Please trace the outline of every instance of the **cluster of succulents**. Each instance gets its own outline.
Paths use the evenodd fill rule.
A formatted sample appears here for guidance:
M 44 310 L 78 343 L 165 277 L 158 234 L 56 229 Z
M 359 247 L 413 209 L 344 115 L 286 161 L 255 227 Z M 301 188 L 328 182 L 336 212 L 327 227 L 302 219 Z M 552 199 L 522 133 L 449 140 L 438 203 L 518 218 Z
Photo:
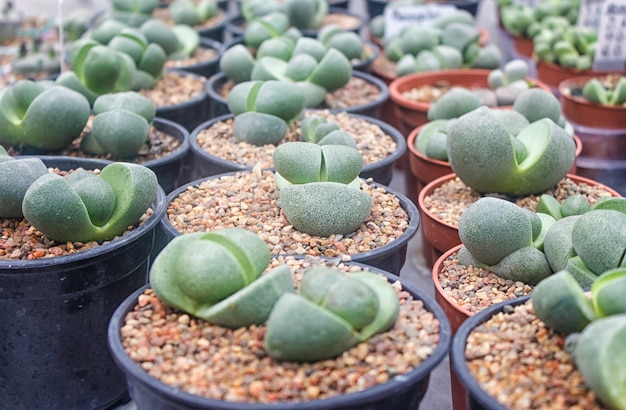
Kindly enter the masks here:
M 541 30 L 544 19 L 558 16 L 558 19 L 567 22 L 568 25 L 576 25 L 580 7 L 580 0 L 540 0 L 536 5 L 532 6 L 528 4 L 514 2 L 510 0 L 498 0 L 498 4 L 501 22 L 503 27 L 514 36 L 521 37 L 531 38 Z
M 401 76 L 417 72 L 459 68 L 471 68 L 494 69 L 500 66 L 503 61 L 502 53 L 494 43 L 482 45 L 480 41 L 481 34 L 474 17 L 468 12 L 464 10 L 458 10 L 443 16 L 430 26 L 412 25 L 404 27 L 395 35 L 385 40 L 385 55 L 390 60 L 396 62 L 396 75 Z
M 541 61 L 557 64 L 563 67 L 574 68 L 581 70 L 588 70 L 592 68 L 594 56 L 598 41 L 598 33 L 596 29 L 580 26 L 574 26 L 563 20 L 556 17 L 551 17 L 544 20 L 542 27 L 533 37 L 533 46 L 535 55 Z
M 520 207 L 505 199 L 492 197 L 483 197 L 474 203 L 464 212 L 459 221 L 459 236 L 463 245 L 458 254 L 458 259 L 462 264 L 484 267 L 502 277 L 534 285 L 554 273 L 566 270 L 581 286 L 588 287 L 607 271 L 622 266 L 624 249 L 626 249 L 626 235 L 623 228 L 626 218 L 626 199 L 613 197 L 604 197 L 591 205 L 583 195 L 572 195 L 561 204 L 552 196 L 543 194 L 534 212 Z
M 249 24 L 256 24 L 257 20 L 269 14 L 279 14 L 284 15 L 285 27 L 289 26 L 300 30 L 307 29 L 314 29 L 319 28 L 322 24 L 329 11 L 329 4 L 327 0 L 287 0 L 283 1 L 277 0 L 243 0 L 241 5 L 242 15 Z
M 276 360 L 310 362 L 335 357 L 350 347 L 390 328 L 398 317 L 399 305 L 396 293 L 387 281 L 370 272 L 347 273 L 321 265 L 310 268 L 304 275 L 299 285 L 299 293 L 295 291 L 291 272 L 287 265 L 280 265 L 266 272 L 271 256 L 266 243 L 254 233 L 241 228 L 226 228 L 207 233 L 194 233 L 175 237 L 157 256 L 150 270 L 150 284 L 159 298 L 171 306 L 206 320 L 215 325 L 236 329 L 252 325 L 267 325 L 263 342 L 267 353 Z
M 327 93 L 334 91 L 346 85 L 352 76 L 352 67 L 350 61 L 343 53 L 332 47 L 327 49 L 322 43 L 314 39 L 301 37 L 297 41 L 293 42 L 285 38 L 275 41 L 281 45 L 268 47 L 260 52 L 255 58 L 245 46 L 240 44 L 229 48 L 222 56 L 220 60 L 220 68 L 225 76 L 236 83 L 259 80 L 263 81 L 274 80 L 294 83 L 304 91 L 305 101 L 305 106 L 311 108 L 319 106 L 324 100 Z
M 626 104 L 626 77 L 618 74 L 610 75 L 603 78 L 592 78 L 585 82 L 581 91 L 581 96 L 590 102 L 604 105 L 615 106 Z
M 122 92 L 102 95 L 94 99 L 93 107 L 85 96 L 71 89 L 52 82 L 36 82 L 29 80 L 20 80 L 13 86 L 4 90 L 0 96 L 0 105 L 3 109 L 0 115 L 0 144 L 9 147 L 23 147 L 45 152 L 57 152 L 67 147 L 80 137 L 80 147 L 84 152 L 120 159 L 131 157 L 137 153 L 147 140 L 156 109 L 151 101 L 138 93 L 130 92 Z M 93 121 L 90 127 L 86 128 L 90 115 L 91 108 L 93 108 Z
M 111 240 L 136 223 L 149 207 L 156 195 L 158 187 L 157 178 L 153 171 L 146 167 L 132 163 L 116 162 L 106 165 L 97 175 L 84 170 L 76 170 L 65 177 L 50 172 L 40 158 L 11 158 L 4 149 L 0 148 L 0 193 L 3 199 L 0 209 L 0 218 L 25 218 L 30 224 L 49 238 L 58 242 L 77 241 L 85 242 L 101 240 Z
M 626 352 L 623 347 L 623 341 L 626 336 L 626 304 L 623 296 L 626 289 L 626 268 L 616 267 L 605 272 L 594 281 L 586 292 L 567 270 L 562 270 L 539 282 L 532 293 L 531 299 L 534 312 L 546 325 L 557 332 L 567 336 L 565 346 L 572 357 L 577 369 L 581 372 L 585 383 L 594 391 L 603 404 L 612 409 L 620 409 L 626 407 L 626 376 L 619 365 L 626 359 Z
M 538 120 L 549 119 L 564 130 L 573 144 L 573 127 L 562 115 L 558 99 L 548 91 L 538 88 L 521 85 L 524 80 L 515 80 L 509 84 L 521 91 L 516 96 L 510 109 L 501 109 L 485 104 L 485 98 L 481 99 L 477 93 L 461 87 L 454 87 L 432 104 L 427 114 L 429 122 L 424 125 L 417 136 L 415 142 L 416 149 L 428 157 L 446 161 L 455 162 L 461 173 L 460 178 L 471 172 L 463 167 L 463 150 L 470 149 L 483 150 L 485 155 L 491 155 L 488 150 L 491 146 L 458 145 L 454 143 L 450 147 L 448 140 L 451 131 L 459 119 L 467 114 L 469 116 L 464 121 L 478 118 L 478 113 L 483 112 L 492 121 L 499 120 L 499 127 L 491 129 L 494 138 L 503 138 L 499 141 L 515 146 L 516 159 L 518 166 L 528 155 L 527 144 L 532 151 L 534 143 L 519 137 L 523 130 Z M 562 151 L 563 165 L 574 160 L 569 149 Z M 469 138 L 472 129 L 482 132 L 480 123 L 473 123 L 465 131 Z M 489 82 L 495 85 L 503 81 L 499 78 L 495 82 L 493 76 Z M 455 128 L 454 135 L 465 135 L 460 133 L 463 129 Z M 488 188 L 477 186 L 475 187 L 482 192 Z M 525 133 L 538 131 L 530 129 Z M 505 90 L 504 94 L 509 94 L 510 90 Z M 451 160 L 450 155 L 458 157 Z M 469 178 L 466 183 L 472 184 Z M 460 137 L 470 142 L 467 138 Z M 452 155 L 451 148 L 455 151 Z

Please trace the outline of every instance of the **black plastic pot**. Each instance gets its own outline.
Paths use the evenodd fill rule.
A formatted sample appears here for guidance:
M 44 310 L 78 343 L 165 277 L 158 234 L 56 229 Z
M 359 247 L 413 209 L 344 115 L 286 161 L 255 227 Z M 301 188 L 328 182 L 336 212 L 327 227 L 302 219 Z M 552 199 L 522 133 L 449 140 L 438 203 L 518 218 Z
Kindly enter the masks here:
M 170 120 L 181 125 L 190 132 L 199 124 L 209 118 L 210 112 L 209 107 L 210 103 L 205 89 L 201 94 L 187 101 L 177 104 L 159 107 L 156 110 L 156 116 Z M 190 76 L 203 77 L 180 69 L 168 69 L 168 71 L 176 72 L 182 76 Z
M 465 348 L 467 339 L 472 330 L 479 326 L 498 313 L 503 312 L 506 308 L 523 304 L 527 302 L 530 296 L 524 296 L 496 304 L 482 310 L 471 316 L 461 324 L 454 337 L 450 354 L 450 358 L 452 363 L 452 367 L 460 382 L 465 388 L 467 392 L 467 402 L 468 410 L 507 410 L 507 408 L 501 404 L 493 397 L 482 389 L 473 374 L 471 374 L 466 364 L 465 357 Z
M 403 288 L 412 294 L 416 300 L 422 300 L 426 309 L 440 322 L 440 341 L 434 352 L 416 368 L 406 374 L 394 378 L 383 384 L 378 385 L 365 390 L 321 400 L 293 403 L 253 404 L 222 401 L 205 398 L 187 393 L 166 384 L 152 377 L 129 358 L 125 352 L 120 339 L 120 329 L 124 322 L 125 315 L 135 307 L 137 298 L 145 289 L 140 289 L 124 301 L 115 312 L 110 322 L 108 336 L 109 348 L 118 365 L 125 373 L 132 399 L 138 408 L 154 410 L 218 410 L 285 410 L 290 409 L 313 410 L 383 410 L 387 409 L 400 410 L 410 410 L 417 409 L 427 389 L 431 371 L 446 357 L 451 337 L 451 330 L 443 312 L 433 299 L 418 287 L 402 281 Z M 387 272 L 370 268 L 374 272 L 380 272 L 395 282 L 401 279 Z M 360 264 L 348 262 L 347 264 L 364 266 Z
M 389 96 L 388 86 L 381 80 L 371 74 L 355 70 L 354 69 L 351 76 L 360 78 L 375 85 L 380 91 L 380 96 L 375 100 L 369 103 L 350 107 L 329 109 L 329 111 L 336 113 L 341 112 L 346 112 L 360 114 L 379 119 L 384 120 L 381 116 L 383 103 L 388 100 Z M 220 93 L 225 84 L 229 81 L 221 71 L 208 79 L 206 83 L 206 91 L 210 104 L 209 110 L 210 114 L 209 118 L 213 118 L 230 113 L 227 103 L 227 99 Z
M 215 57 L 209 60 L 199 62 L 195 64 L 177 67 L 178 69 L 198 75 L 208 78 L 210 77 L 219 71 L 219 61 L 223 47 L 223 44 L 219 41 L 207 38 L 200 38 L 200 43 L 199 47 L 204 49 L 215 50 L 216 54 Z
M 413 238 L 417 232 L 420 220 L 419 212 L 415 204 L 404 195 L 390 188 L 374 182 L 374 184 L 382 187 L 389 193 L 397 197 L 403 210 L 408 214 L 409 221 L 409 225 L 405 231 L 397 238 L 388 244 L 372 250 L 351 255 L 351 261 L 358 262 L 369 265 L 396 275 L 399 275 L 402 268 L 406 260 L 406 253 L 409 240 Z M 181 235 L 179 231 L 171 225 L 166 214 L 160 222 L 157 231 L 157 236 L 156 241 L 161 247 L 159 251 L 171 240 L 175 237 Z M 171 203 L 174 199 L 190 187 L 198 185 L 207 180 L 249 171 L 235 171 L 215 175 L 193 181 L 180 187 L 168 194 L 166 200 L 167 204 Z
M 123 375 L 112 359 L 107 347 L 106 336 L 108 322 L 116 307 L 129 295 L 147 282 L 149 256 L 152 249 L 155 228 L 164 215 L 166 207 L 164 192 L 160 189 L 153 204 L 154 214 L 148 221 L 127 235 L 116 239 L 109 244 L 70 255 L 34 260 L 0 260 L 0 376 L 0 395 L 3 408 L 15 410 L 50 409 L 79 410 L 108 408 L 128 394 Z M 110 162 L 69 157 L 42 156 L 42 160 L 49 166 L 69 170 L 81 166 L 86 169 L 101 168 Z
M 229 35 L 231 39 L 243 38 L 245 30 L 245 26 L 246 20 L 240 12 L 232 16 L 233 17 L 226 23 L 225 32 Z M 343 7 L 329 7 L 328 14 L 336 14 L 347 15 L 359 19 L 359 24 L 348 30 L 359 34 L 361 29 L 366 25 L 366 19 L 360 15 L 349 11 Z M 319 29 L 300 29 L 302 35 L 308 37 L 317 37 Z
M 472 14 L 472 15 L 476 16 L 480 0 L 450 0 L 448 1 L 442 1 L 441 4 L 449 4 L 454 6 L 460 9 L 466 10 Z M 369 18 L 372 19 L 372 18 L 383 14 L 386 6 L 389 2 L 389 0 L 367 0 L 367 4 L 366 6 Z
M 198 143 L 197 138 L 199 133 L 216 123 L 226 121 L 234 116 L 231 114 L 226 114 L 200 124 L 197 128 L 193 130 L 190 136 L 190 151 L 192 155 L 191 163 L 193 168 L 192 179 L 193 180 L 223 173 L 235 171 L 251 170 L 252 167 L 232 162 L 206 152 Z M 363 115 L 357 114 L 349 114 L 352 116 L 363 119 L 369 122 L 377 125 L 396 142 L 397 150 L 384 159 L 375 163 L 369 164 L 364 166 L 359 176 L 364 179 L 371 178 L 376 182 L 383 185 L 389 185 L 393 176 L 393 168 L 395 161 L 403 156 L 407 148 L 405 139 L 400 132 L 388 124 L 380 120 Z
M 158 178 L 159 184 L 167 194 L 179 186 L 189 181 L 186 176 L 192 171 L 185 168 L 188 162 L 188 153 L 190 148 L 189 139 L 189 131 L 179 124 L 173 121 L 156 117 L 153 122 L 156 129 L 174 137 L 180 142 L 180 146 L 176 150 L 164 157 L 144 162 L 143 165 L 153 170 Z

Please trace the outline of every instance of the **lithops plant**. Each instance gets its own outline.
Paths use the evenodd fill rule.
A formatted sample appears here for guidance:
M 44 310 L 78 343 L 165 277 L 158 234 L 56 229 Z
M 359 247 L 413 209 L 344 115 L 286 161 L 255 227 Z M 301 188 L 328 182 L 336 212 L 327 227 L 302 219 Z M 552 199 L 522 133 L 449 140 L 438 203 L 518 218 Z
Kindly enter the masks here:
M 447 151 L 451 168 L 466 185 L 481 193 L 498 193 L 519 196 L 540 193 L 553 187 L 567 175 L 575 160 L 575 143 L 571 136 L 550 118 L 544 118 L 530 123 L 515 136 L 511 135 L 505 126 L 488 107 L 483 106 L 459 117 L 450 127 L 447 134 Z
M 159 5 L 159 0 L 112 0 L 110 17 L 114 19 L 134 27 L 137 27 L 147 20 L 151 18 L 153 12 Z
M 4 89 L 0 95 L 0 144 L 9 147 L 23 145 L 46 151 L 56 151 L 65 147 L 78 137 L 88 121 L 90 108 L 88 100 L 81 94 L 65 87 L 24 80 L 20 80 L 14 86 Z
M 459 223 L 459 236 L 464 246 L 459 250 L 457 257 L 461 264 L 485 268 L 503 278 L 522 282 L 533 285 L 553 273 L 543 251 L 544 237 L 555 220 L 547 214 L 537 214 L 522 208 L 511 202 L 502 199 L 491 197 L 483 197 L 471 205 L 461 216 Z
M 80 147 L 84 152 L 100 155 L 106 155 L 112 158 L 127 158 L 137 154 L 139 150 L 148 140 L 150 127 L 156 113 L 156 108 L 152 101 L 138 93 L 132 91 L 101 95 L 95 100 L 93 108 L 94 117 L 90 129 L 81 137 Z
M 278 144 L 286 134 L 289 124 L 301 113 L 305 106 L 305 97 L 301 88 L 292 82 L 280 81 L 248 81 L 237 84 L 231 91 L 227 100 L 229 109 L 235 116 L 233 124 L 235 134 L 238 140 L 245 141 L 254 145 Z
M 626 77 L 619 75 L 612 75 L 602 79 L 598 78 L 591 78 L 585 83 L 582 89 L 582 96 L 590 102 L 604 105 L 615 106 L 626 104 Z
M 337 123 L 327 120 L 327 118 L 320 116 L 311 115 L 304 118 L 300 123 L 301 131 L 300 140 L 302 141 L 315 143 L 319 145 L 344 145 L 355 148 L 357 147 L 354 138 L 348 132 L 341 130 Z
M 179 236 L 170 241 L 156 257 L 150 270 L 150 284 L 157 296 L 169 305 L 220 326 L 235 328 L 264 323 L 277 300 L 283 293 L 292 293 L 294 287 L 290 270 L 286 265 L 281 265 L 263 274 L 269 264 L 271 257 L 269 249 L 264 241 L 251 231 L 235 227 L 206 232 L 191 233 Z
M 219 11 L 217 2 L 213 0 L 203 0 L 199 1 L 185 0 L 176 0 L 168 5 L 171 18 L 176 25 L 184 25 L 192 27 L 200 25 L 217 15 Z
M 336 357 L 349 348 L 393 326 L 397 318 L 399 310 L 398 298 L 394 290 L 386 280 L 370 272 L 345 273 L 332 268 L 319 266 L 310 269 L 305 273 L 300 285 L 299 294 L 285 292 L 276 303 L 269 316 L 264 341 L 265 349 L 270 356 L 279 360 L 303 362 L 312 362 Z
M 48 173 L 35 180 L 25 192 L 22 204 L 23 215 L 33 226 L 49 238 L 59 242 L 76 241 L 85 242 L 101 240 L 110 240 L 124 232 L 130 226 L 136 224 L 149 207 L 156 195 L 158 187 L 157 178 L 153 171 L 141 165 L 121 162 L 114 162 L 104 167 L 98 175 L 84 170 L 76 170 L 64 177 L 54 173 Z
M 618 410 L 626 407 L 626 374 L 623 367 L 626 356 L 623 341 L 626 336 L 626 304 L 623 296 L 626 289 L 626 269 L 620 267 L 604 272 L 591 286 L 589 292 L 585 293 L 580 285 L 567 270 L 560 271 L 540 282 L 533 291 L 531 299 L 535 314 L 549 327 L 560 333 L 567 335 L 566 346 L 585 382 L 597 395 L 601 402 L 608 408 Z
M 364 41 L 358 34 L 352 31 L 345 30 L 334 24 L 330 24 L 323 27 L 318 31 L 317 38 L 320 41 L 324 44 L 326 48 L 334 48 L 342 52 L 350 60 L 362 58 L 364 51 Z
M 290 25 L 301 30 L 306 29 L 314 29 L 319 28 L 322 24 L 329 11 L 329 5 L 327 0 L 285 0 L 284 3 L 286 13 L 289 19 Z
M 296 229 L 302 232 L 326 237 L 335 234 L 344 235 L 357 230 L 370 214 L 373 203 L 372 198 L 360 188 L 360 180 L 358 176 L 362 168 L 362 155 L 354 148 L 342 145 L 319 145 L 308 142 L 289 142 L 278 146 L 273 155 L 276 185 L 280 192 L 280 206 L 289 222 Z
M 16 159 L 8 155 L 4 148 L 0 145 L 0 199 L 0 218 L 19 218 L 23 217 L 22 208 L 22 203 L 25 193 L 32 183 L 40 177 L 48 173 L 48 169 L 40 158 L 24 158 Z

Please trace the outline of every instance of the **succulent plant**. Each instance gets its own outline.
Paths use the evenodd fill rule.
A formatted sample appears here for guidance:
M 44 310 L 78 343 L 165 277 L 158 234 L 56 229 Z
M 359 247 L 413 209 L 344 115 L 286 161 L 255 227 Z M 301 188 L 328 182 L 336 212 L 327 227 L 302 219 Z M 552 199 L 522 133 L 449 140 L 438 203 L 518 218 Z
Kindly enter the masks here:
M 0 146 L 0 197 L 3 199 L 0 202 L 0 218 L 19 218 L 23 217 L 22 208 L 22 202 L 25 194 L 29 186 L 40 177 L 48 173 L 48 169 L 40 158 L 24 158 L 16 159 L 8 155 L 5 149 Z
M 364 52 L 364 40 L 355 32 L 343 29 L 337 25 L 333 24 L 330 24 L 323 27 L 318 31 L 317 38 L 327 48 L 334 48 L 340 51 L 349 59 L 361 59 Z
M 545 236 L 555 219 L 545 214 L 536 214 L 520 207 L 513 203 L 502 199 L 491 197 L 482 197 L 471 205 L 461 216 L 459 223 L 459 236 L 464 246 L 459 250 L 457 257 L 461 264 L 486 268 L 503 278 L 534 285 L 553 273 L 547 260 L 542 250 Z
M 189 0 L 175 0 L 168 6 L 171 17 L 175 24 L 188 26 L 192 27 L 200 25 L 217 15 L 219 10 L 216 1 L 212 0 L 203 0 L 196 2 Z
M 153 12 L 159 5 L 159 0 L 113 0 L 111 5 L 112 7 L 110 15 L 110 18 L 120 21 L 130 26 L 137 27 L 147 20 L 150 19 Z
M 506 279 L 518 280 L 530 284 L 536 284 L 554 272 L 567 271 L 570 277 L 583 287 L 591 286 L 606 272 L 623 266 L 626 249 L 626 199 L 615 197 L 603 197 L 591 206 L 583 195 L 573 195 L 560 203 L 551 195 L 543 194 L 534 213 L 502 198 L 483 197 L 471 205 L 462 215 L 459 221 L 459 236 L 463 245 L 457 256 L 462 264 L 483 267 Z
M 300 294 L 284 293 L 276 303 L 269 316 L 264 341 L 266 351 L 272 357 L 279 360 L 305 362 L 312 362 L 335 357 L 352 346 L 392 327 L 398 317 L 399 305 L 396 293 L 386 280 L 368 271 L 345 273 L 332 268 L 319 266 L 310 269 L 304 274 L 300 287 Z
M 500 66 L 503 60 L 502 54 L 496 45 L 492 43 L 480 45 L 480 32 L 472 15 L 464 10 L 458 10 L 445 16 L 429 27 L 413 25 L 402 28 L 398 33 L 385 41 L 385 54 L 392 61 L 396 62 L 396 75 L 401 76 L 418 72 L 457 68 L 475 68 L 494 69 Z
M 540 282 L 533 291 L 531 299 L 535 314 L 549 327 L 560 333 L 567 335 L 566 344 L 571 355 L 586 384 L 595 392 L 602 403 L 610 409 L 620 409 L 626 407 L 626 376 L 621 365 L 626 357 L 626 351 L 623 346 L 623 341 L 626 336 L 626 304 L 623 296 L 626 289 L 626 268 L 620 267 L 605 272 L 592 284 L 589 293 L 585 293 L 580 285 L 567 270 L 560 271 Z
M 355 148 L 342 145 L 319 145 L 308 142 L 289 142 L 278 146 L 273 154 L 276 184 L 280 192 L 280 205 L 288 221 L 298 230 L 312 235 L 327 236 L 334 234 L 347 234 L 356 230 L 369 216 L 373 202 L 370 196 L 360 189 L 360 182 L 358 176 L 362 167 L 362 156 Z
M 74 91 L 64 87 L 45 84 L 28 80 L 20 80 L 13 86 L 4 90 L 0 95 L 0 143 L 5 146 L 24 145 L 38 149 L 49 151 L 55 151 L 64 148 L 80 135 L 89 117 L 90 105 L 86 98 Z
M 340 129 L 338 124 L 328 120 L 324 117 L 320 116 L 311 115 L 306 117 L 300 122 L 301 132 L 301 139 L 302 141 L 315 143 L 319 145 L 345 145 L 353 148 L 357 147 L 353 137 L 348 133 Z
M 269 264 L 271 256 L 266 243 L 253 232 L 240 228 L 225 228 L 216 231 L 191 233 L 179 236 L 170 241 L 156 257 L 150 270 L 150 283 L 157 296 L 169 305 L 220 326 L 235 328 L 264 323 L 277 300 L 282 294 L 294 292 L 291 273 L 287 265 L 281 265 L 263 274 Z
M 238 140 L 248 142 L 254 145 L 278 144 L 286 134 L 288 128 L 288 124 L 301 114 L 305 103 L 303 90 L 292 82 L 271 81 L 248 81 L 237 84 L 231 91 L 228 97 L 228 108 L 235 116 L 233 125 L 235 134 Z
M 242 15 L 246 21 L 250 21 L 256 17 L 260 17 L 266 14 L 273 12 L 284 12 L 284 6 L 282 2 L 277 0 L 242 0 L 240 3 L 240 7 Z
M 614 106 L 626 104 L 626 77 L 619 75 L 615 75 L 613 76 L 609 76 L 603 79 L 604 81 L 598 78 L 592 78 L 585 82 L 582 91 L 582 96 L 591 102 L 600 104 Z
M 500 6 L 500 17 L 502 24 L 506 30 L 514 36 L 521 37 L 531 38 L 542 28 L 542 21 L 550 16 L 557 16 L 572 25 L 577 23 L 580 6 L 580 0 L 541 0 L 531 7 L 529 4 L 508 2 Z
M 33 226 L 49 238 L 59 242 L 76 241 L 85 242 L 101 240 L 110 240 L 124 232 L 130 226 L 135 224 L 146 211 L 154 199 L 158 188 L 157 178 L 153 171 L 141 165 L 121 162 L 107 164 L 98 174 L 79 169 L 64 177 L 54 173 L 48 173 L 40 177 L 31 184 L 25 193 L 22 204 L 23 215 Z
M 156 112 L 156 108 L 152 101 L 138 93 L 131 91 L 102 95 L 95 100 L 93 109 L 94 115 L 91 128 L 81 139 L 80 146 L 83 151 L 98 155 L 106 155 L 112 158 L 126 158 L 135 155 L 148 139 L 149 131 Z
M 567 175 L 575 160 L 575 143 L 571 136 L 550 118 L 543 118 L 530 123 L 516 136 L 512 136 L 502 122 L 487 107 L 483 106 L 459 117 L 450 127 L 447 134 L 447 151 L 451 168 L 465 184 L 482 194 L 488 192 L 521 196 L 542 192 L 554 186 Z M 532 114 L 529 109 L 526 115 Z
M 301 35 L 300 31 L 294 28 L 290 28 L 288 16 L 283 12 L 276 11 L 251 19 L 246 25 L 244 32 L 244 41 L 247 46 L 253 49 L 257 49 L 260 45 L 260 44 L 269 39 L 286 35 L 290 37 L 294 35 L 298 36 Z
M 538 59 L 541 61 L 557 64 L 563 67 L 574 68 L 581 70 L 590 70 L 592 66 L 598 39 L 598 34 L 597 30 L 581 26 L 571 26 L 567 20 L 563 21 L 557 17 L 551 17 L 544 19 L 542 28 L 533 37 L 534 52 Z
M 303 29 L 312 29 L 319 28 L 327 15 L 329 7 L 328 0 L 285 0 L 284 3 L 286 13 L 289 19 L 290 25 L 302 30 Z

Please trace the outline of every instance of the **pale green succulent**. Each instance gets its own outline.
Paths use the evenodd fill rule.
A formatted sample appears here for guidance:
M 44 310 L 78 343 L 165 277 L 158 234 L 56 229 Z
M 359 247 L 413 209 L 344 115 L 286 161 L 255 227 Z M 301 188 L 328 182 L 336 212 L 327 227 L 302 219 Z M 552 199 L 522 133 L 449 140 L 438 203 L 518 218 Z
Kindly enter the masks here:
M 582 96 L 591 102 L 600 104 L 614 106 L 626 104 L 626 77 L 620 75 L 613 87 L 607 87 L 597 78 L 592 78 L 585 83 L 582 90 Z
M 534 312 L 547 326 L 562 334 L 567 335 L 566 346 L 585 382 L 597 395 L 600 401 L 608 408 L 617 410 L 626 407 L 626 374 L 622 365 L 626 359 L 626 350 L 623 345 L 623 341 L 626 336 L 626 305 L 624 297 L 626 290 L 626 268 L 620 267 L 605 272 L 592 284 L 588 295 L 573 276 L 566 270 L 560 271 L 540 282 L 535 288 L 531 297 Z
M 325 117 L 312 115 L 306 117 L 300 122 L 301 132 L 300 141 L 315 143 L 319 145 L 345 145 L 350 147 L 357 148 L 354 138 L 347 132 L 340 129 L 338 124 L 327 120 Z
M 304 275 L 300 285 L 300 294 L 284 293 L 276 303 L 269 316 L 264 341 L 266 351 L 272 357 L 279 360 L 303 362 L 312 362 L 335 357 L 354 345 L 390 328 L 396 321 L 399 310 L 399 302 L 395 291 L 385 279 L 366 271 L 347 273 L 331 268 L 319 266 L 309 269 Z
M 290 142 L 279 145 L 273 153 L 273 161 L 275 168 L 275 178 L 277 187 L 280 191 L 280 206 L 290 224 L 300 231 L 313 235 L 328 236 L 335 234 L 345 235 L 356 230 L 369 216 L 373 203 L 372 198 L 365 192 L 360 189 L 360 181 L 358 176 L 362 168 L 362 155 L 354 148 L 343 145 L 320 145 L 308 142 Z
M 157 176 L 148 168 L 137 164 L 118 162 L 105 166 L 98 175 L 84 170 L 76 170 L 65 177 L 50 172 L 35 180 L 26 191 L 22 203 L 22 211 L 25 218 L 37 229 L 49 238 L 59 242 L 76 241 L 85 242 L 101 240 L 110 240 L 138 222 L 155 198 L 158 187 Z
M 226 228 L 206 233 L 198 232 L 178 236 L 168 243 L 155 259 L 150 271 L 150 284 L 159 298 L 169 305 L 220 326 L 235 328 L 264 323 L 275 303 L 283 293 L 292 293 L 294 287 L 290 270 L 286 265 L 281 265 L 263 274 L 269 264 L 271 257 L 267 244 L 253 232 L 240 228 Z
M 200 25 L 217 15 L 219 11 L 216 0 L 202 0 L 197 2 L 190 0 L 175 0 L 168 6 L 171 17 L 175 24 L 180 25 L 184 25 L 192 27 Z
M 134 156 L 149 138 L 149 131 L 156 112 L 156 108 L 152 101 L 138 93 L 132 91 L 102 95 L 95 100 L 93 109 L 94 116 L 90 130 L 83 135 L 79 146 L 85 152 L 97 155 L 104 155 L 114 158 L 126 158 Z
M 227 101 L 229 109 L 235 116 L 233 124 L 235 137 L 241 141 L 245 141 L 254 145 L 277 144 L 282 140 L 288 129 L 288 124 L 301 114 L 305 103 L 304 95 L 301 88 L 290 82 L 280 81 L 248 81 L 237 84 L 231 91 Z
M 110 18 L 124 23 L 130 26 L 137 27 L 141 25 L 144 22 L 151 18 L 153 12 L 159 5 L 159 0 L 113 0 L 111 5 L 112 7 L 110 15 Z
M 0 202 L 0 218 L 19 218 L 23 217 L 22 208 L 22 204 L 25 193 L 32 183 L 40 177 L 48 173 L 48 169 L 40 158 L 23 158 L 17 159 L 10 157 L 1 145 L 0 148 L 0 197 L 3 199 Z
M 79 93 L 65 87 L 35 82 L 28 80 L 20 80 L 14 85 L 2 91 L 0 95 L 0 144 L 8 147 L 22 145 L 48 151 L 58 151 L 69 145 L 75 138 L 79 137 L 89 118 L 90 105 L 87 99 Z
M 329 10 L 328 0 L 285 0 L 284 2 L 286 15 L 288 16 L 290 25 L 295 27 L 301 30 L 306 29 L 314 29 L 319 28 L 327 15 Z

